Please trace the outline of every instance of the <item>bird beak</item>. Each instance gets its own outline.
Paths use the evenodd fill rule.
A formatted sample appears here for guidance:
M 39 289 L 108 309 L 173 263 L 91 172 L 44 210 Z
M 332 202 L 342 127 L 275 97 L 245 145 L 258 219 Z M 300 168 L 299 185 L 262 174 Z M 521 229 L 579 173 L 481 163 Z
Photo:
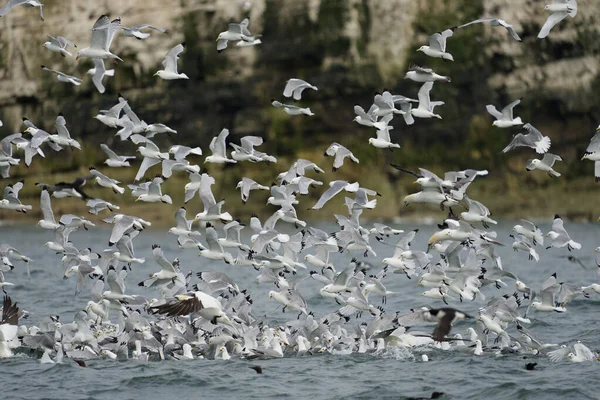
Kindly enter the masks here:
M 596 249 L 592 250 L 595 252 L 598 252 L 599 251 L 597 247 Z
M 585 155 L 579 160 L 583 161 L 585 159 Z
M 418 52 L 422 51 L 420 47 L 418 50 L 417 48 L 417 52 Z
M 158 74 L 159 73 L 154 73 L 153 76 L 157 76 Z

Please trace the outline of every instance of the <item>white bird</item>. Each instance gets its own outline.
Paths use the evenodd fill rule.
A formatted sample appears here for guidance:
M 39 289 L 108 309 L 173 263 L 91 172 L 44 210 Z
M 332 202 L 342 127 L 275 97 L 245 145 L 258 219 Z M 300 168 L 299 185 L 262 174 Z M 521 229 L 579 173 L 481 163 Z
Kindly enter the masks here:
M 255 181 L 249 178 L 243 177 L 241 181 L 237 183 L 236 189 L 240 189 L 242 202 L 245 203 L 247 202 L 251 190 L 269 190 L 270 188 L 266 186 L 259 184 Z
M 538 154 L 546 153 L 549 149 L 551 144 L 551 139 L 547 136 L 543 136 L 542 133 L 530 124 L 529 123 L 522 126 L 528 133 L 526 134 L 520 133 L 514 136 L 511 142 L 502 150 L 503 154 L 517 147 L 523 146 L 528 147 L 535 149 Z
M 359 183 L 355 182 L 351 184 L 349 182 L 342 180 L 337 180 L 329 182 L 329 187 L 321 196 L 315 205 L 311 209 L 315 210 L 320 209 L 332 198 L 343 190 L 350 192 L 356 192 L 359 188 Z
M 50 35 L 47 35 L 49 41 L 44 43 L 42 46 L 53 52 L 60 53 L 64 58 L 66 55 L 71 56 L 73 55 L 66 50 L 67 46 L 77 47 L 73 42 L 65 38 L 60 36 L 56 37 L 56 38 Z
M 596 134 L 592 138 L 581 160 L 587 159 L 594 162 L 594 173 L 596 182 L 600 182 L 600 125 L 596 129 Z
M 105 15 L 101 15 L 92 27 L 92 33 L 90 45 L 89 47 L 79 50 L 76 56 L 76 60 L 84 57 L 106 59 L 114 59 L 119 61 L 123 61 L 122 59 L 110 52 L 110 47 L 117 31 L 122 28 L 121 26 L 120 17 L 112 21 Z
M 475 24 L 480 23 L 489 22 L 491 26 L 495 27 L 500 26 L 506 28 L 510 35 L 517 41 L 521 41 L 521 39 L 514 29 L 512 25 L 501 19 L 497 18 L 481 18 L 462 25 L 460 25 L 451 29 L 458 29 L 466 27 Z
M 107 166 L 115 168 L 120 167 L 130 167 L 129 159 L 135 159 L 137 156 L 119 156 L 105 144 L 101 143 L 100 146 L 102 150 L 109 158 L 104 161 Z
M 47 137 L 48 142 L 53 143 L 57 146 L 64 146 L 73 147 L 81 151 L 81 146 L 76 140 L 72 139 L 68 130 L 66 126 L 66 120 L 61 112 L 57 117 L 55 123 L 57 134 L 52 134 Z
M 23 187 L 23 181 L 20 181 L 11 185 L 7 185 L 4 189 L 3 194 L 3 198 L 0 202 L 0 209 L 12 210 L 24 213 L 32 209 L 32 205 L 26 205 L 22 204 L 18 197 L 18 193 Z
M 408 72 L 405 75 L 405 79 L 409 79 L 421 83 L 438 81 L 447 82 L 451 82 L 451 79 L 447 76 L 443 76 L 436 73 L 430 68 L 421 67 L 417 65 L 411 65 Z
M 552 0 L 552 4 L 547 5 L 543 8 L 547 11 L 551 12 L 546 21 L 542 27 L 537 37 L 540 39 L 547 37 L 550 31 L 553 27 L 564 19 L 569 15 L 572 19 L 576 16 L 577 12 L 577 4 L 576 0 Z
M 259 162 L 264 161 L 273 162 L 277 162 L 276 158 L 272 156 L 254 149 L 254 146 L 259 146 L 263 144 L 263 139 L 258 136 L 245 136 L 240 139 L 241 146 L 234 143 L 229 143 L 234 149 L 231 154 L 232 158 L 237 161 L 242 161 Z
M 250 22 L 248 18 L 245 18 L 240 24 L 230 23 L 227 31 L 220 32 L 216 40 L 217 44 L 217 51 L 220 52 L 224 50 L 227 46 L 229 41 L 235 41 L 254 42 L 257 38 L 253 36 L 248 29 L 249 22 Z
M 453 29 L 447 29 L 442 32 L 433 34 L 429 38 L 429 46 L 422 46 L 417 50 L 422 52 L 430 57 L 439 58 L 450 61 L 454 61 L 454 60 L 451 54 L 446 52 L 446 42 L 447 38 L 453 35 Z
M 151 202 L 160 202 L 170 204 L 172 204 L 172 198 L 168 195 L 163 195 L 161 189 L 161 185 L 164 181 L 163 177 L 157 176 L 150 183 L 148 187 L 148 192 L 141 194 L 137 197 L 136 201 Z
M 74 76 L 69 75 L 59 71 L 50 69 L 43 65 L 41 66 L 42 70 L 56 74 L 57 78 L 60 82 L 70 83 L 76 86 L 77 86 L 81 85 L 82 81 L 81 79 Z
M 86 204 L 88 208 L 88 213 L 96 215 L 101 211 L 107 209 L 112 212 L 112 211 L 116 211 L 120 209 L 120 207 L 102 199 L 95 198 L 93 199 L 89 199 Z
M 220 133 L 211 140 L 209 147 L 213 155 L 206 157 L 204 162 L 220 164 L 231 163 L 236 163 L 237 161 L 233 159 L 227 157 L 226 143 L 226 139 L 229 134 L 229 130 L 224 127 Z
M 284 89 L 283 95 L 286 97 L 292 97 L 296 100 L 301 100 L 302 93 L 305 89 L 309 88 L 313 90 L 318 91 L 317 87 L 301 79 L 293 78 L 288 80 Z
M 522 100 L 518 99 L 503 108 L 501 112 L 498 111 L 494 105 L 487 105 L 486 108 L 489 113 L 497 119 L 493 122 L 493 126 L 501 128 L 511 128 L 509 127 L 524 125 L 520 117 L 513 118 L 513 108 L 519 104 Z
M 158 134 L 163 133 L 177 133 L 177 131 L 171 128 L 164 124 L 160 123 L 156 123 L 149 125 L 144 129 L 144 133 L 146 133 L 146 138 L 151 138 Z M 176 146 L 172 146 L 172 148 L 174 147 Z M 200 154 L 201 156 L 201 151 Z
M 462 212 L 460 215 L 463 220 L 470 223 L 475 223 L 480 222 L 486 228 L 488 228 L 490 224 L 496 225 L 498 222 L 488 217 L 491 215 L 491 214 L 488 208 L 478 201 L 472 200 L 467 196 L 465 194 L 464 199 L 466 200 L 468 207 L 468 212 Z
M 185 42 L 184 42 L 172 48 L 167 54 L 165 58 L 162 63 L 164 69 L 157 71 L 154 75 L 166 80 L 185 79 L 190 79 L 185 73 L 177 73 L 177 61 L 179 58 L 179 54 L 183 52 L 185 47 Z
M 391 151 L 395 148 L 400 148 L 399 144 L 391 142 L 390 130 L 394 129 L 393 126 L 387 125 L 392 118 L 392 114 L 389 114 L 382 118 L 382 121 L 386 123 L 386 126 L 382 129 L 377 129 L 375 138 L 369 138 L 368 143 L 377 148 L 388 149 Z
M 550 153 L 546 153 L 541 160 L 537 159 L 531 159 L 527 160 L 526 169 L 528 171 L 532 171 L 536 169 L 542 171 L 547 172 L 550 177 L 560 177 L 561 174 L 553 170 L 553 166 L 556 161 L 562 161 L 562 157 Z
M 103 82 L 104 76 L 114 76 L 115 70 L 113 69 L 106 69 L 103 59 L 94 58 L 93 61 L 95 66 L 87 71 L 87 74 L 92 75 L 92 81 L 94 85 L 101 94 L 105 92 L 105 88 Z
M 517 252 L 520 250 L 529 252 L 529 260 L 535 260 L 537 263 L 539 260 L 539 255 L 535 249 L 533 244 L 531 243 L 529 238 L 521 234 L 520 234 L 518 238 L 514 238 L 511 234 L 511 236 L 515 239 L 512 245 L 513 250 Z
M 169 160 L 169 153 L 160 152 L 160 149 L 153 142 L 146 138 L 138 134 L 135 134 L 131 136 L 133 143 L 138 144 L 142 143 L 146 146 L 140 146 L 137 151 L 144 157 L 137 173 L 133 181 L 139 181 L 145 174 L 148 169 L 153 166 L 159 163 L 163 160 Z
M 369 109 L 366 113 L 361 106 L 357 105 L 354 106 L 354 111 L 356 115 L 353 121 L 357 122 L 361 125 L 370 127 L 374 127 L 380 130 L 385 129 L 387 125 L 387 122 L 382 120 L 378 122 L 378 116 L 374 114 L 378 109 L 378 108 L 374 103 Z
M 333 171 L 338 170 L 343 164 L 345 159 L 348 158 L 355 163 L 359 164 L 359 161 L 350 150 L 336 142 L 334 142 L 326 149 L 325 154 L 326 156 L 330 156 L 334 157 L 333 168 L 332 166 Z
M 312 116 L 315 114 L 309 109 L 311 108 L 303 108 L 291 105 L 284 104 L 278 101 L 274 100 L 273 99 L 272 104 L 272 105 L 277 108 L 282 108 L 287 114 L 292 115 L 299 115 L 303 114 L 308 116 Z
M 41 1 L 37 0 L 9 0 L 5 5 L 0 8 L 0 17 L 4 16 L 10 12 L 13 8 L 17 6 L 22 5 L 29 7 L 38 7 L 40 12 L 40 17 L 42 21 L 44 21 L 43 10 L 44 5 Z
M 227 212 L 222 213 L 221 209 L 224 201 L 217 203 L 210 187 L 215 183 L 215 179 L 211 176 L 205 173 L 201 175 L 200 179 L 191 190 L 194 190 L 191 194 L 192 198 L 196 190 L 199 192 L 199 196 L 203 204 L 204 208 L 203 212 L 196 214 L 194 221 L 215 221 L 219 220 L 228 222 L 233 220 L 232 216 Z M 187 191 L 186 193 L 186 199 L 188 196 Z
M 425 82 L 421 87 L 418 93 L 418 97 L 419 101 L 418 107 L 411 110 L 411 115 L 418 118 L 434 118 L 443 119 L 440 115 L 434 113 L 434 108 L 439 105 L 443 105 L 445 103 L 442 101 L 430 101 L 430 92 L 433 87 L 433 82 Z
M 60 226 L 55 220 L 51 205 L 51 201 L 50 196 L 48 191 L 44 189 L 41 193 L 40 200 L 40 207 L 43 215 L 43 219 L 39 221 L 37 225 L 44 229 L 48 229 L 52 230 L 56 229 Z
M 120 117 L 121 112 L 127 103 L 127 100 L 119 96 L 119 102 L 108 110 L 100 110 L 100 113 L 93 117 L 104 124 L 112 128 L 116 128 L 124 124 Z
M 559 215 L 555 215 L 552 225 L 552 229 L 545 235 L 552 240 L 552 244 L 546 248 L 548 249 L 553 247 L 556 248 L 561 248 L 567 246 L 568 250 L 570 251 L 574 249 L 579 250 L 582 248 L 581 244 L 572 240 L 563 225 L 563 221 Z
M 114 179 L 110 178 L 94 168 L 95 167 L 90 167 L 89 170 L 90 174 L 95 177 L 94 181 L 100 186 L 112 189 L 114 193 L 119 194 L 123 194 L 126 190 L 118 185 L 120 182 Z
M 139 40 L 146 39 L 151 34 L 141 31 L 145 29 L 151 29 L 163 33 L 168 33 L 168 31 L 148 24 L 140 24 L 130 27 L 122 27 L 123 35 L 129 37 L 134 37 Z

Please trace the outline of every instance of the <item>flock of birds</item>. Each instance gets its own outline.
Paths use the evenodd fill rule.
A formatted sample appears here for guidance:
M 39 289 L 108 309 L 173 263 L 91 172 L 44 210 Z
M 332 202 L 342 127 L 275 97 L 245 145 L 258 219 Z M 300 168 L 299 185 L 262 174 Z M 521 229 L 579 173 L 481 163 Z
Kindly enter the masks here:
M 376 222 L 367 228 L 359 220 L 363 212 L 376 207 L 378 193 L 355 182 L 336 180 L 325 184 L 308 176 L 324 170 L 309 160 L 299 159 L 267 186 L 245 177 L 237 185 L 245 204 L 253 190 L 270 190 L 267 205 L 277 210 L 264 222 L 253 216 L 248 223 L 252 234 L 249 244 L 243 241 L 245 225 L 225 210 L 225 200 L 217 202 L 210 188 L 216 180 L 186 158 L 204 155 L 200 148 L 177 145 L 161 150 L 151 139 L 157 135 L 177 132 L 162 123 L 148 124 L 137 116 L 126 99 L 120 96 L 117 104 L 94 117 L 101 123 L 118 131 L 121 141 L 136 144 L 141 162 L 133 183 L 126 188 L 110 176 L 111 168 L 130 168 L 138 156 L 121 156 L 104 144 L 100 146 L 107 156 L 104 169 L 90 168 L 89 175 L 70 182 L 38 183 L 42 216 L 38 228 L 52 231 L 55 238 L 44 245 L 61 258 L 65 279 L 74 279 L 78 296 L 90 284 L 90 299 L 69 324 L 55 316 L 46 317 L 36 326 L 18 325 L 27 314 L 7 294 L 4 298 L 0 328 L 0 358 L 12 357 L 16 351 L 40 356 L 41 363 L 59 363 L 66 357 L 79 361 L 94 358 L 150 360 L 169 359 L 261 359 L 326 352 L 337 354 L 381 352 L 394 347 L 433 347 L 449 351 L 469 352 L 474 355 L 514 353 L 549 357 L 551 361 L 594 362 L 598 356 L 580 342 L 565 347 L 541 341 L 527 326 L 535 312 L 565 313 L 572 299 L 600 292 L 598 282 L 585 287 L 560 281 L 555 273 L 539 283 L 526 283 L 504 268 L 496 248 L 502 244 L 489 226 L 496 224 L 486 206 L 466 195 L 469 186 L 488 171 L 467 170 L 446 172 L 443 178 L 425 169 L 413 172 L 396 165 L 392 166 L 415 177 L 422 190 L 404 197 L 404 205 L 431 204 L 451 212 L 438 231 L 429 238 L 426 251 L 410 248 L 419 230 L 405 232 Z M 168 230 L 180 247 L 223 266 L 222 272 L 183 272 L 178 259 L 170 260 L 156 244 L 151 251 L 159 270 L 137 285 L 147 288 L 148 296 L 127 294 L 128 270 L 152 263 L 135 255 L 135 240 L 151 222 L 138 217 L 119 213 L 119 205 L 85 194 L 86 183 L 99 185 L 123 196 L 128 188 L 137 201 L 172 204 L 171 196 L 162 192 L 161 184 L 174 173 L 190 176 L 184 188 L 186 204 L 198 195 L 204 207 L 191 221 L 184 206 L 175 213 L 175 226 Z M 377 130 L 368 143 L 383 150 L 401 147 L 389 138 L 393 117 L 400 114 L 406 124 L 415 124 L 415 118 L 442 118 L 433 111 L 444 102 L 429 100 L 434 82 L 450 82 L 450 78 L 414 65 L 405 77 L 421 84 L 417 100 L 387 92 L 377 95 L 368 111 L 357 105 L 355 122 Z M 0 173 L 9 179 L 11 166 L 20 164 L 15 152 L 23 151 L 27 167 L 47 147 L 58 152 L 65 148 L 80 150 L 82 145 L 70 136 L 64 115 L 56 117 L 56 134 L 49 134 L 24 117 L 25 132 L 5 136 L 0 145 Z M 104 60 L 122 60 L 109 50 L 116 33 L 142 40 L 148 36 L 147 30 L 166 31 L 146 24 L 125 28 L 119 20 L 101 16 L 92 27 L 90 46 L 77 52 L 77 58 L 89 58 L 94 61 L 93 83 L 103 93 L 102 79 L 115 73 L 105 69 Z M 526 146 L 545 156 L 528 161 L 526 168 L 560 176 L 552 167 L 561 157 L 549 153 L 550 139 L 512 113 L 519 99 L 499 111 L 492 105 L 486 106 L 497 128 L 523 127 L 503 151 Z M 79 229 L 94 229 L 95 224 L 84 217 L 68 214 L 55 219 L 51 202 L 72 196 L 86 201 L 91 214 L 107 213 L 104 223 L 113 224 L 107 249 L 77 248 L 68 238 Z M 530 260 L 539 261 L 538 247 L 578 249 L 582 246 L 570 237 L 558 215 L 546 235 L 530 220 L 514 227 L 512 249 L 525 252 Z M 257 149 L 264 141 L 258 136 L 246 136 L 228 153 L 227 128 L 212 139 L 205 163 L 277 162 L 276 158 Z M 267 296 L 293 315 L 288 323 L 270 325 L 266 317 L 252 313 L 253 300 L 246 289 L 227 275 L 227 267 L 259 271 L 254 281 L 269 290 Z M 298 218 L 295 207 L 303 194 L 327 186 L 312 209 L 319 209 L 344 192 L 348 215 L 335 215 L 336 233 L 327 233 Z M 439 302 L 440 308 L 421 307 L 399 312 L 385 310 L 387 296 L 395 295 L 384 286 L 391 276 L 424 286 L 423 296 Z M 510 24 L 500 19 L 486 18 L 430 35 L 429 44 L 418 49 L 427 55 L 450 61 L 452 32 L 480 22 L 505 27 L 515 40 L 521 40 Z M 230 41 L 241 47 L 261 44 L 260 36 L 249 33 L 247 19 L 219 34 L 216 48 L 222 52 Z M 10 272 L 18 260 L 28 265 L 33 261 L 10 244 L 0 245 L 0 287 L 11 290 Z M 331 302 L 331 313 L 317 316 L 311 310 L 300 288 L 308 278 L 322 285 L 319 293 Z M 544 38 L 555 24 L 578 11 L 575 0 L 556 0 L 545 8 L 552 13 L 538 36 Z M 5 186 L 0 208 L 24 213 L 34 208 L 18 200 L 23 181 Z M 176 69 L 179 55 L 185 50 L 182 43 L 170 50 L 157 76 L 163 79 L 188 79 Z M 333 143 L 324 152 L 333 158 L 333 170 L 341 169 L 346 161 L 360 162 L 343 144 Z M 304 90 L 318 88 L 301 79 L 289 79 L 282 95 L 300 101 Z M 76 44 L 65 38 L 49 36 L 44 48 L 71 58 L 67 48 Z M 584 157 L 596 162 L 596 180 L 600 179 L 600 134 L 594 136 Z M 313 115 L 312 110 L 274 100 L 272 104 L 290 115 Z M 42 8 L 38 0 L 12 0 L 0 10 L 1 16 L 20 4 Z M 473 320 L 466 337 L 451 333 L 452 326 L 463 320 Z M 474 316 L 451 306 L 478 300 L 480 308 Z M 79 86 L 81 79 L 43 67 L 63 81 Z M 333 265 L 330 254 L 338 252 L 350 255 L 345 265 Z M 391 251 L 382 259 L 371 247 L 374 239 Z M 160 164 L 161 174 L 142 183 L 148 170 Z M 281 233 L 283 224 L 297 233 Z M 382 268 L 377 272 L 372 264 L 381 260 Z M 466 210 L 455 216 L 456 207 L 463 206 Z M 360 254 L 373 263 L 356 260 Z M 508 288 L 507 280 L 514 280 L 514 289 Z

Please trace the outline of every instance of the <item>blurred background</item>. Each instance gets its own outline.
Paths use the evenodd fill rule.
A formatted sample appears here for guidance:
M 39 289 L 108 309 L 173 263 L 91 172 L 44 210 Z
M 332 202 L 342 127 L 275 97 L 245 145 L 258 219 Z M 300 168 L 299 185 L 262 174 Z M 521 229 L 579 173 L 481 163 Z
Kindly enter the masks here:
M 120 141 L 113 130 L 92 118 L 101 110 L 113 106 L 120 92 L 140 118 L 149 123 L 163 123 L 178 131 L 178 135 L 159 135 L 155 141 L 163 150 L 174 143 L 201 147 L 207 156 L 210 139 L 226 126 L 231 132 L 228 140 L 237 143 L 242 135 L 259 135 L 267 141 L 260 150 L 278 157 L 277 165 L 240 164 L 229 167 L 202 164 L 204 156 L 191 159 L 216 178 L 215 197 L 228 199 L 224 207 L 236 217 L 244 218 L 254 213 L 266 215 L 276 210 L 264 207 L 268 193 L 253 192 L 245 207 L 234 187 L 244 175 L 268 185 L 298 157 L 312 160 L 328 172 L 325 176 L 310 175 L 327 183 L 334 179 L 354 180 L 381 193 L 377 208 L 364 214 L 366 218 L 441 217 L 445 214 L 434 206 L 412 206 L 400 215 L 403 196 L 418 190 L 411 177 L 389 167 L 390 161 L 413 170 L 423 166 L 441 176 L 445 171 L 472 168 L 491 171 L 468 188 L 470 196 L 486 204 L 497 218 L 552 218 L 556 212 L 572 219 L 590 220 L 598 217 L 592 161 L 579 161 L 599 122 L 600 78 L 600 1 L 579 0 L 579 14 L 558 24 L 544 41 L 535 37 L 548 16 L 542 0 L 171 0 L 87 1 L 83 0 L 47 1 L 44 9 L 45 21 L 41 23 L 37 9 L 18 7 L 0 20 L 0 119 L 4 121 L 0 137 L 25 129 L 20 120 L 25 116 L 52 134 L 57 113 L 64 113 L 71 136 L 81 142 L 84 150 L 46 151 L 47 159 L 35 158 L 31 167 L 12 168 L 10 182 L 26 179 L 22 202 L 35 205 L 29 217 L 39 217 L 39 190 L 32 183 L 67 181 L 86 174 L 90 165 L 101 165 L 105 158 L 98 145 L 105 142 L 120 154 L 135 154 L 136 145 Z M 444 120 L 418 120 L 410 127 L 398 116 L 393 122 L 392 140 L 403 147 L 392 152 L 367 145 L 375 130 L 353 123 L 355 103 L 368 110 L 375 93 L 385 90 L 415 98 L 421 85 L 403 78 L 411 63 L 433 68 L 438 74 L 450 76 L 453 82 L 435 84 L 430 97 L 446 102 L 437 110 Z M 147 23 L 169 30 L 168 35 L 155 32 L 145 41 L 117 34 L 110 50 L 125 61 L 106 68 L 115 68 L 115 76 L 104 79 L 106 93 L 99 95 L 85 71 L 94 66 L 90 59 L 64 58 L 41 47 L 48 35 L 69 37 L 82 49 L 89 44 L 92 25 L 102 13 L 121 18 L 123 26 Z M 563 177 L 553 180 L 541 171 L 526 172 L 525 161 L 536 156 L 532 149 L 521 148 L 505 155 L 500 152 L 520 129 L 498 129 L 484 107 L 490 103 L 500 108 L 518 98 L 524 99 L 514 112 L 553 140 L 551 151 L 565 160 L 554 167 Z M 134 204 L 132 195 L 116 196 L 108 189 L 90 186 L 89 194 L 122 205 L 122 211 L 169 224 L 182 201 L 186 174 L 176 173 L 162 188 L 173 197 L 174 205 Z M 483 17 L 494 16 L 513 24 L 523 41 L 515 42 L 505 29 L 479 24 L 457 30 L 446 46 L 456 61 L 447 62 L 416 52 L 430 34 Z M 272 98 L 291 103 L 281 95 L 287 79 L 294 77 L 305 79 L 320 89 L 306 92 L 299 104 L 311 108 L 316 116 L 290 116 L 270 105 Z M 214 43 L 219 32 L 249 16 L 251 33 L 262 35 L 262 45 L 245 48 L 231 47 L 219 54 Z M 178 65 L 191 79 L 166 82 L 154 76 L 168 50 L 184 40 L 187 44 Z M 330 172 L 332 160 L 322 155 L 333 141 L 341 142 L 361 160 L 359 165 L 347 163 L 335 173 Z M 298 206 L 299 216 L 310 219 L 343 211 L 343 200 L 330 202 L 321 212 L 306 212 L 325 188 L 319 188 Z M 85 79 L 80 87 L 58 82 L 55 76 L 41 71 L 40 64 Z M 55 212 L 87 214 L 84 201 L 54 200 Z M 137 163 L 129 170 L 102 168 L 105 174 L 130 184 L 137 170 Z M 201 202 L 196 198 L 188 205 L 189 215 L 202 210 Z M 0 212 L 2 220 L 21 217 L 15 213 Z M 148 177 L 160 172 L 159 166 L 147 172 Z

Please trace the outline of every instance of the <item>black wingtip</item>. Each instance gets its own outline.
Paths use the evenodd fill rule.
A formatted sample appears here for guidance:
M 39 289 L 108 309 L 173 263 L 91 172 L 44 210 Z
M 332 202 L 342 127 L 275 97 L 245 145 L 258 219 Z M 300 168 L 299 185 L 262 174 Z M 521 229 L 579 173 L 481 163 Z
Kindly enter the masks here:
M 185 49 L 186 45 L 186 42 L 185 41 L 181 43 L 182 47 L 184 47 Z
M 557 214 L 555 214 L 554 219 L 560 219 L 561 217 Z

